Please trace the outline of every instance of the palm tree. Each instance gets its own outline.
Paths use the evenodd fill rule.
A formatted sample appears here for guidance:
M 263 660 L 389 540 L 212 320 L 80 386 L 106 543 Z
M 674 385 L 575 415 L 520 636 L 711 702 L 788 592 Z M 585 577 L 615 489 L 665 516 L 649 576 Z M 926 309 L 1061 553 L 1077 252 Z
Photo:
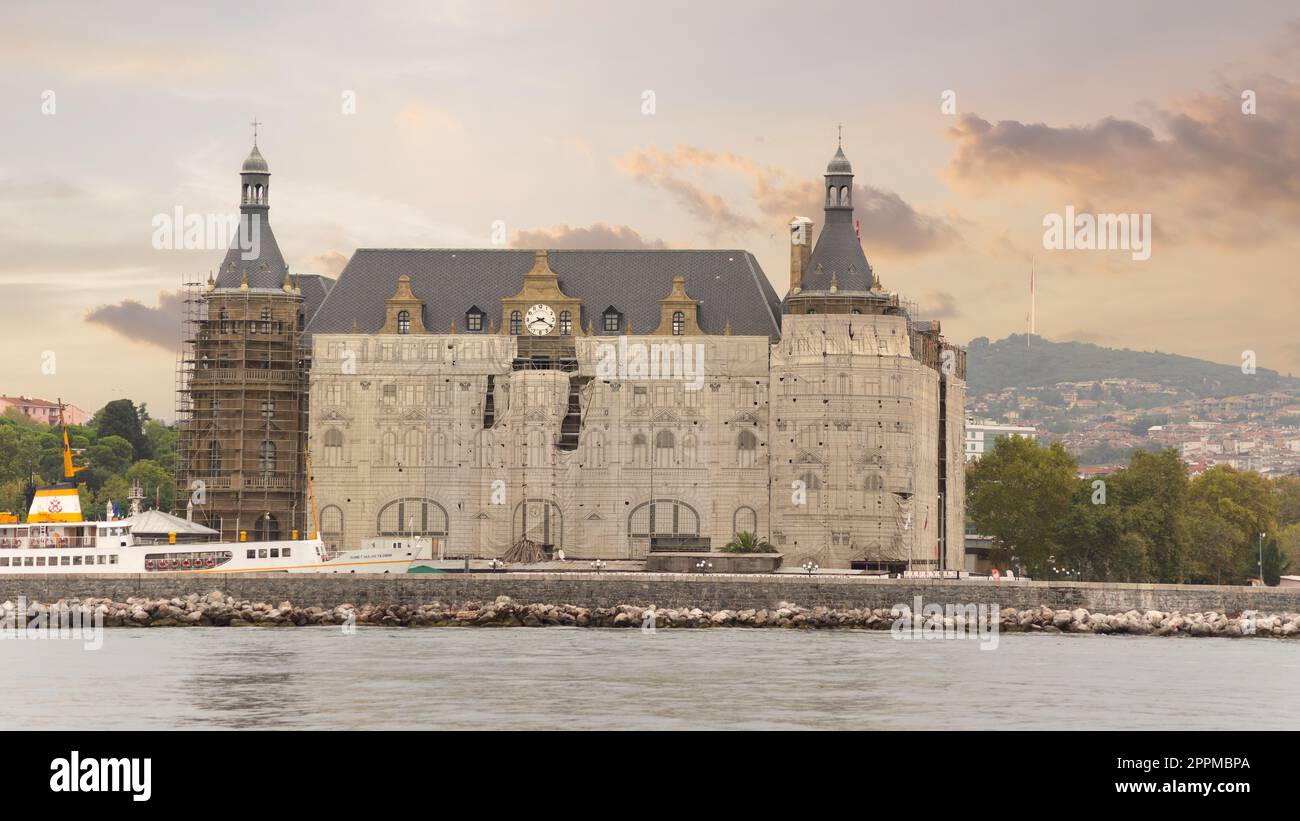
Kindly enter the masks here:
M 737 553 L 765 553 L 776 552 L 775 547 L 768 542 L 760 539 L 752 533 L 742 531 L 737 533 L 731 542 L 720 549 L 724 552 Z

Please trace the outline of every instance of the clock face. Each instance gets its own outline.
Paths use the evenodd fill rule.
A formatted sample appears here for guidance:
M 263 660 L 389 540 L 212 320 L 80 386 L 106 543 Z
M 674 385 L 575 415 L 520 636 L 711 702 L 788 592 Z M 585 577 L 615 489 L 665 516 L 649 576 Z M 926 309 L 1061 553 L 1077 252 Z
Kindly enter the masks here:
M 535 304 L 529 308 L 525 315 L 525 325 L 529 333 L 533 335 L 546 335 L 554 328 L 556 321 L 555 311 L 547 304 Z

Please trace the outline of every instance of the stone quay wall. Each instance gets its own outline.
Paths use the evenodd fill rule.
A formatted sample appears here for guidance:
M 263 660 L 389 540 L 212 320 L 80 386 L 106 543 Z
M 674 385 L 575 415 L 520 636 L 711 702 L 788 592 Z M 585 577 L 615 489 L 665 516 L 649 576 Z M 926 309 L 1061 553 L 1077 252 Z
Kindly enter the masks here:
M 504 595 L 521 604 L 566 604 L 590 608 L 626 605 L 715 610 L 773 609 L 785 601 L 807 608 L 824 607 L 836 610 L 890 608 L 897 604 L 912 606 L 917 595 L 927 604 L 986 604 L 1022 610 L 1045 606 L 1059 611 L 1080 608 L 1093 612 L 1160 611 L 1237 613 L 1249 610 L 1264 613 L 1300 612 L 1300 588 L 964 580 L 903 580 L 842 576 L 682 574 L 667 573 L 491 572 L 405 575 L 242 573 L 238 574 L 46 575 L 0 575 L 0 600 L 54 602 L 60 599 L 108 598 L 119 602 L 131 597 L 161 599 L 220 591 L 239 600 L 274 603 L 289 601 L 299 607 L 333 608 L 341 604 L 409 607 L 434 602 L 490 601 Z

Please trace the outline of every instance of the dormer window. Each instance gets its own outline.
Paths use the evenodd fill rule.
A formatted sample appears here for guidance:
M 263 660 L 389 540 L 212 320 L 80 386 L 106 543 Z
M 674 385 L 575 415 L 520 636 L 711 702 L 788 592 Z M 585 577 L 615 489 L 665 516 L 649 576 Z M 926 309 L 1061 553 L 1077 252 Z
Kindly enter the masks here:
M 559 333 L 562 335 L 572 335 L 572 316 L 571 312 L 566 310 L 559 313 Z
M 606 333 L 616 333 L 620 331 L 621 327 L 621 315 L 612 305 L 603 313 L 603 328 Z
M 400 335 L 406 335 L 410 333 L 411 324 L 409 311 L 405 310 L 400 310 L 397 315 L 397 333 Z
M 510 319 L 510 326 L 509 333 L 512 335 L 522 335 L 522 316 L 521 312 L 516 310 L 511 312 Z
M 476 305 L 466 312 L 466 327 L 469 332 L 481 332 L 483 329 L 483 320 L 484 314 Z
M 683 335 L 685 328 L 685 320 L 684 313 L 680 311 L 675 311 L 672 316 L 672 335 Z

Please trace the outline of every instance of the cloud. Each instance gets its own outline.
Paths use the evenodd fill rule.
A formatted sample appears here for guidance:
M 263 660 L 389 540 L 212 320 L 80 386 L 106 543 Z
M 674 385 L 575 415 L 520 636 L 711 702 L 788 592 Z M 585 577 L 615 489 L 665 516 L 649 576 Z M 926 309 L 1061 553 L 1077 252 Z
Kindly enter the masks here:
M 947 131 L 956 148 L 946 171 L 954 184 L 986 193 L 1013 184 L 1046 181 L 1074 199 L 1093 199 L 1101 212 L 1149 212 L 1171 241 L 1198 240 L 1223 246 L 1292 236 L 1300 221 L 1300 82 L 1235 66 L 1209 90 L 1194 91 L 1164 105 L 1142 104 L 1143 121 L 1108 116 L 1084 125 L 1054 125 L 1007 120 L 994 123 L 968 112 Z M 1243 112 L 1245 93 L 1254 95 L 1255 113 Z M 1292 37 L 1300 27 L 1291 22 Z
M 665 249 L 667 245 L 660 239 L 642 237 L 640 233 L 625 225 L 612 226 L 602 223 L 595 223 L 588 227 L 571 227 L 565 224 L 556 225 L 548 229 L 539 229 L 515 231 L 509 241 L 512 248 L 593 249 Z
M 88 311 L 84 319 L 89 323 L 103 325 L 128 340 L 156 346 L 165 350 L 174 351 L 180 346 L 184 301 L 179 293 L 163 291 L 159 294 L 158 307 L 149 307 L 135 300 L 127 299 L 117 304 L 103 305 Z
M 940 319 L 949 319 L 961 316 L 957 298 L 952 294 L 944 291 L 936 290 L 928 290 L 922 293 L 918 306 L 919 313 L 927 318 Z
M 736 154 L 715 152 L 680 144 L 670 153 L 652 147 L 633 152 L 618 162 L 621 169 L 632 177 L 659 186 L 674 196 L 682 206 L 708 224 L 715 235 L 729 230 L 768 230 L 774 225 L 783 226 L 792 216 L 803 215 L 814 218 L 822 212 L 824 195 L 820 181 L 797 177 L 776 166 L 765 165 Z M 887 256 L 906 256 L 951 247 L 961 236 L 948 219 L 919 212 L 895 192 L 859 183 L 854 193 L 855 217 L 861 221 L 861 236 L 869 251 L 882 252 Z M 722 198 L 679 176 L 682 172 L 720 170 L 736 173 L 751 183 L 754 204 L 765 217 L 760 221 L 738 213 Z
M 310 257 L 306 260 L 305 267 L 306 272 L 318 273 L 337 278 L 349 260 L 348 256 L 339 251 L 331 249 L 327 252 Z

